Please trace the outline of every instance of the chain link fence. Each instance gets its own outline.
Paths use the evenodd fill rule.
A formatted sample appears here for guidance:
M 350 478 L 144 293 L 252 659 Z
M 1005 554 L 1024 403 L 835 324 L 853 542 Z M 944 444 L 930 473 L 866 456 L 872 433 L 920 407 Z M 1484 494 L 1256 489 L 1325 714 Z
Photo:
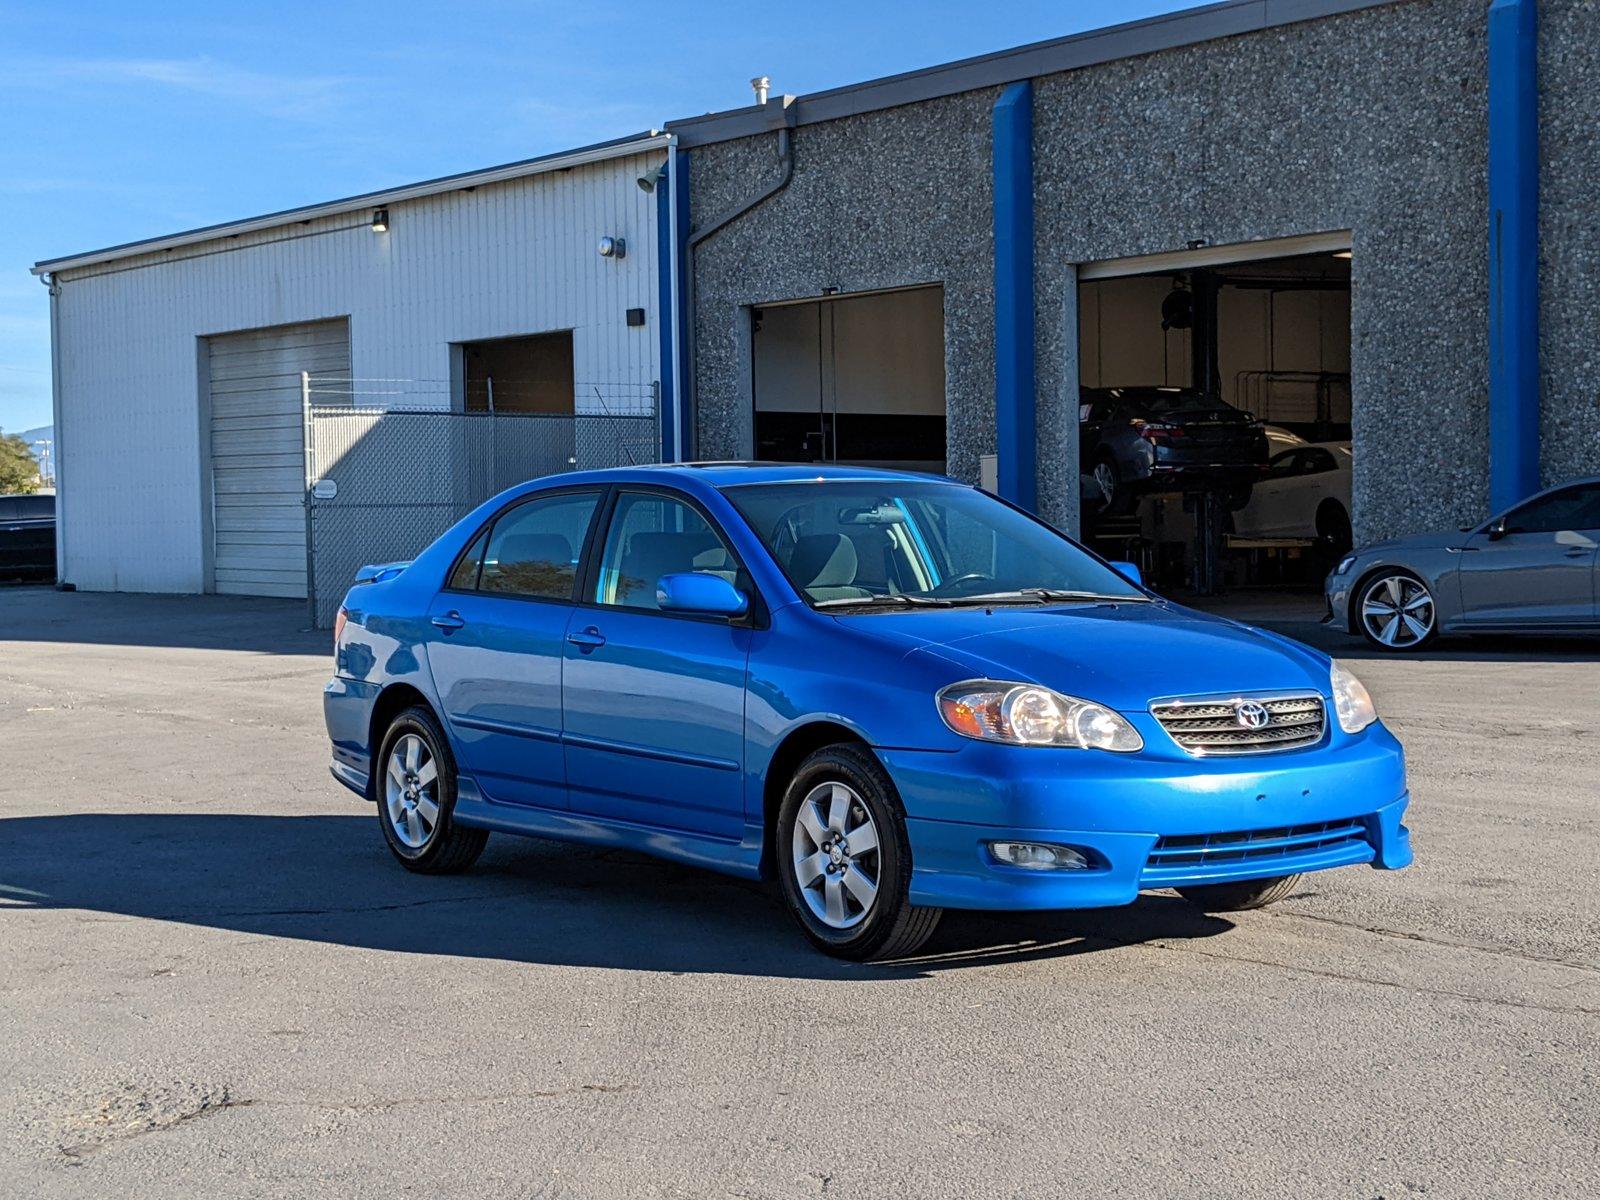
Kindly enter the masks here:
M 455 411 L 442 407 L 401 407 L 381 403 L 383 387 L 407 381 L 306 380 L 305 389 L 308 602 L 314 626 L 330 627 L 360 565 L 412 558 L 475 506 L 508 487 L 539 477 L 569 471 L 658 462 L 660 443 L 654 389 L 611 385 L 608 391 L 627 394 L 595 411 L 560 414 Z M 391 386 L 395 398 L 411 399 L 411 394 Z

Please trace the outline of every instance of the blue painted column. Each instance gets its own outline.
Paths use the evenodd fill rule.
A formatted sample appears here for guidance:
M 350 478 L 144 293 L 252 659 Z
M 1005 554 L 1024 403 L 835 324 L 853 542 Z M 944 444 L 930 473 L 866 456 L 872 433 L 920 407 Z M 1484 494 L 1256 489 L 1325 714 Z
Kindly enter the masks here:
M 1489 434 L 1490 508 L 1497 512 L 1538 490 L 1540 481 L 1539 453 L 1540 387 L 1539 362 L 1537 0 L 1493 0 L 1488 13 L 1489 346 L 1490 350 Z
M 993 110 L 993 150 L 996 420 L 997 428 L 997 480 L 1000 496 L 1030 511 L 1037 510 L 1037 442 L 1035 384 L 1034 235 L 1031 82 L 1023 81 L 1006 87 Z

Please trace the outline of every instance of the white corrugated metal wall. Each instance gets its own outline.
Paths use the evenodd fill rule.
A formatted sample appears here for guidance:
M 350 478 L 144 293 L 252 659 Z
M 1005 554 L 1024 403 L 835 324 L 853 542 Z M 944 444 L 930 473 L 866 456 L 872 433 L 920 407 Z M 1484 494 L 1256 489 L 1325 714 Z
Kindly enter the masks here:
M 422 381 L 404 401 L 448 405 L 451 343 L 563 329 L 573 329 L 578 412 L 599 411 L 590 382 L 625 385 L 638 397 L 659 377 L 655 198 L 635 185 L 663 156 L 654 151 L 390 205 L 388 233 L 373 233 L 365 210 L 61 273 L 58 303 L 64 533 L 63 579 L 87 590 L 198 592 L 206 586 L 208 554 L 206 466 L 210 449 L 202 414 L 207 339 L 223 334 L 321 320 L 348 319 L 352 374 L 360 379 Z M 606 234 L 627 239 L 626 258 L 601 259 L 595 245 Z M 636 306 L 649 314 L 643 327 L 627 327 L 625 311 Z

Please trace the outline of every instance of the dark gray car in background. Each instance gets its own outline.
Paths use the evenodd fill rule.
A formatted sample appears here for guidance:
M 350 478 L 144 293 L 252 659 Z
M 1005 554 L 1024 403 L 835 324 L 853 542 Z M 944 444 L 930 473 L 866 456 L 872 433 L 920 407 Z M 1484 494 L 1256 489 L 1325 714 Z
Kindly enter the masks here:
M 1173 387 L 1082 388 L 1080 399 L 1080 473 L 1091 479 L 1105 510 L 1117 514 L 1131 512 L 1141 494 L 1210 490 L 1222 491 L 1232 509 L 1243 508 L 1254 484 L 1264 476 L 1268 460 L 1268 443 L 1263 424 L 1253 416 L 1199 390 Z
M 1552 487 L 1479 525 L 1446 534 L 1425 534 L 1376 543 L 1344 557 L 1327 579 L 1328 624 L 1362 636 L 1379 649 L 1401 651 L 1421 648 L 1442 633 L 1531 633 L 1553 635 L 1600 633 L 1600 476 Z
M 21 495 L 0 495 L 0 580 L 54 580 L 56 571 L 55 498 L 53 494 L 25 494 Z

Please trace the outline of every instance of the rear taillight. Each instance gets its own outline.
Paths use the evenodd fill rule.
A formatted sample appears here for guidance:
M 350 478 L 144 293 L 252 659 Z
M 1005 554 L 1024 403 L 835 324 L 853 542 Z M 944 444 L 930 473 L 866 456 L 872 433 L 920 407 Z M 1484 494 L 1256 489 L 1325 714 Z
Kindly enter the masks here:
M 342 605 L 336 615 L 333 632 L 333 640 L 336 656 L 349 617 L 347 611 Z
M 1170 440 L 1187 437 L 1187 430 L 1181 426 L 1145 423 L 1139 430 L 1139 435 L 1144 439 L 1152 442 Z

